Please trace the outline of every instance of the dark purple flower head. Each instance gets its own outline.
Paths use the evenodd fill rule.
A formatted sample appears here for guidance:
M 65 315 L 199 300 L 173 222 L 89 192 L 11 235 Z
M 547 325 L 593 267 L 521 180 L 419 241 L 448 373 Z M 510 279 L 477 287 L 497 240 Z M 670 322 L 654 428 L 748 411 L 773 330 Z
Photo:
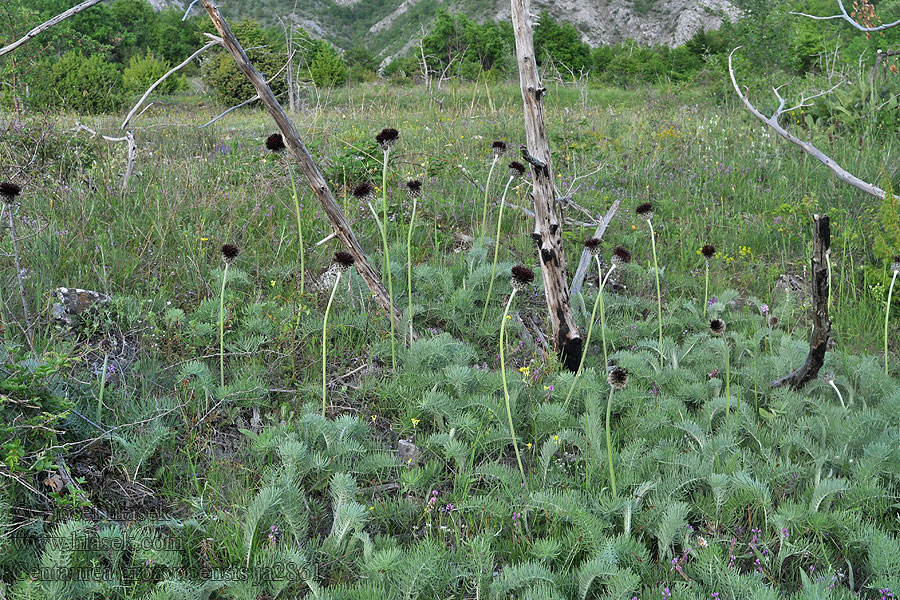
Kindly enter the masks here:
M 900 255 L 896 255 L 895 257 L 894 255 L 893 261 L 891 266 L 891 270 L 895 272 L 900 272 Z M 4 184 L 0 184 L 1 187 Z
M 232 244 L 224 244 L 221 249 L 221 253 L 224 261 L 228 264 L 232 264 L 238 255 L 239 254 L 239 250 L 237 246 Z
M 516 161 L 511 161 L 508 166 L 509 170 L 509 176 L 513 178 L 524 176 L 526 168 L 523 164 Z
M 645 202 L 637 206 L 635 210 L 636 214 L 640 216 L 643 220 L 648 220 L 652 219 L 653 215 L 653 207 L 651 203 Z
M 535 274 L 531 269 L 523 265 L 517 265 L 511 268 L 512 280 L 512 285 L 515 290 L 520 291 L 526 289 L 535 280 Z
M 353 188 L 352 193 L 354 197 L 361 201 L 367 201 L 371 200 L 374 196 L 374 189 L 372 185 L 368 182 L 364 182 L 357 185 Z
M 611 260 L 614 265 L 619 266 L 629 263 L 631 261 L 632 255 L 630 251 L 621 246 L 617 246 L 613 251 L 613 255 Z
M 399 138 L 399 131 L 394 128 L 384 128 L 380 133 L 376 135 L 376 140 L 381 148 L 386 151 L 390 149 L 395 144 Z
M 597 256 L 600 254 L 601 246 L 601 239 L 594 237 L 592 237 L 585 240 L 584 245 L 589 252 L 593 256 Z
M 705 258 L 706 260 L 710 260 L 716 255 L 716 249 L 713 245 L 707 244 L 701 248 L 701 253 Z
M 492 143 L 492 151 L 494 155 L 498 157 L 505 153 L 508 149 L 508 145 L 506 142 L 497 140 Z
M 724 321 L 719 318 L 715 318 L 710 323 L 710 330 L 713 335 L 719 336 L 724 334 L 726 330 L 726 325 Z
M 0 197 L 2 197 L 4 202 L 12 204 L 21 191 L 21 187 L 15 183 L 9 182 L 2 182 L 0 185 Z
M 419 197 L 421 193 L 422 181 L 415 179 L 407 181 L 406 185 L 409 196 L 415 198 Z
M 268 150 L 275 152 L 279 152 L 283 151 L 286 147 L 282 135 L 279 133 L 274 133 L 267 138 L 265 143 Z
M 608 382 L 611 387 L 616 390 L 621 390 L 626 387 L 628 379 L 628 373 L 626 369 L 616 366 L 611 369 L 608 374 Z
M 334 256 L 334 263 L 343 271 L 349 269 L 354 263 L 354 259 L 353 255 L 348 252 L 344 251 L 337 251 Z

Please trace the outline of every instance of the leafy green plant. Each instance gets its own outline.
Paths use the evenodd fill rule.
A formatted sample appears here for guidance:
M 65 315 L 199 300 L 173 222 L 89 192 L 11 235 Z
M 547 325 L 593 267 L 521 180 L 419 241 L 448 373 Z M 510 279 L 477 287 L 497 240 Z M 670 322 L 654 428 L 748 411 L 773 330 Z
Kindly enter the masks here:
M 35 105 L 42 108 L 61 108 L 83 114 L 95 114 L 116 111 L 125 103 L 125 97 L 121 73 L 100 54 L 83 55 L 81 51 L 73 50 L 66 53 L 60 58 L 45 62 L 40 69 L 43 75 L 33 88 L 31 98 Z
M 128 65 L 123 72 L 123 85 L 126 91 L 131 94 L 141 94 L 172 68 L 167 61 L 160 60 L 149 53 L 143 56 L 136 55 L 131 58 Z M 187 87 L 186 79 L 180 75 L 167 77 L 155 90 L 161 94 L 169 94 Z

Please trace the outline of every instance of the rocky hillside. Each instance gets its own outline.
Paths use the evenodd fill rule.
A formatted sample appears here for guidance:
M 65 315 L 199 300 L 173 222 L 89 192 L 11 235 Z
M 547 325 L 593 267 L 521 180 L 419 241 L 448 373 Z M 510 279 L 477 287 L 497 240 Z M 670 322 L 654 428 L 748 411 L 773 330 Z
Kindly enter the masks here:
M 274 24 L 290 16 L 315 34 L 324 37 L 345 48 L 355 45 L 364 45 L 381 56 L 386 58 L 409 46 L 411 40 L 421 37 L 423 28 L 427 29 L 437 10 L 443 7 L 453 12 L 463 12 L 471 17 L 486 19 L 509 19 L 510 8 L 507 0 L 219 0 L 225 16 L 250 16 L 267 23 Z M 728 0 L 532 0 L 532 10 L 536 13 L 546 10 L 556 19 L 574 24 L 581 33 L 583 40 L 593 46 L 619 42 L 632 39 L 641 44 L 680 45 L 700 30 L 718 28 L 725 19 L 736 20 L 742 12 Z M 156 6 L 167 3 L 171 6 L 185 7 L 185 0 L 148 0 Z

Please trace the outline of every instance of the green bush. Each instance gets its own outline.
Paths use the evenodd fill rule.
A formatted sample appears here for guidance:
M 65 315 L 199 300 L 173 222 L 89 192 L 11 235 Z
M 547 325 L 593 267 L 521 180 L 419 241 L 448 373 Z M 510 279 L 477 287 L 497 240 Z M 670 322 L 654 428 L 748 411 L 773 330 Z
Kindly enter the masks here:
M 309 72 L 313 81 L 317 86 L 324 87 L 331 87 L 345 83 L 348 72 L 348 67 L 332 46 L 327 43 L 321 43 L 312 58 L 309 65 Z
M 144 56 L 134 56 L 130 59 L 129 64 L 125 69 L 123 75 L 123 81 L 126 91 L 131 94 L 138 94 L 142 93 L 160 78 L 171 68 L 168 62 L 159 60 L 149 53 Z M 186 84 L 184 77 L 179 75 L 173 75 L 166 79 L 156 88 L 156 92 L 163 94 L 169 94 L 184 88 Z
M 35 79 L 32 100 L 37 107 L 57 109 L 64 108 L 82 114 L 94 114 L 106 112 L 113 112 L 121 108 L 125 99 L 122 76 L 115 65 L 108 63 L 102 55 L 96 53 L 86 58 L 79 50 L 65 53 L 60 59 L 46 59 L 39 71 L 45 75 Z

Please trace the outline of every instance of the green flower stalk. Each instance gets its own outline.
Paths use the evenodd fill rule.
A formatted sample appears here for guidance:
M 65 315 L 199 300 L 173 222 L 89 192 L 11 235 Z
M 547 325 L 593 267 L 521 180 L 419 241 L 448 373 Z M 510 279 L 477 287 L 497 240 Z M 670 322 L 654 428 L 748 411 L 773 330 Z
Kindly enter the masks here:
M 730 414 L 730 349 L 726 336 L 725 338 L 726 328 L 726 324 L 721 318 L 715 318 L 710 323 L 710 332 L 715 336 L 722 337 L 723 341 L 726 375 L 726 415 Z
M 499 248 L 499 240 L 501 229 L 503 212 L 505 204 L 505 199 L 511 184 L 515 179 L 524 175 L 526 169 L 521 163 L 514 161 L 509 164 L 509 177 L 502 196 L 501 200 L 496 233 L 492 267 L 488 290 L 479 325 L 483 325 L 492 292 L 498 258 Z
M 385 128 L 375 137 L 383 151 L 382 189 L 383 201 L 383 207 L 381 231 L 383 244 L 384 262 L 384 272 L 388 287 L 390 311 L 391 352 L 392 356 L 392 370 L 396 372 L 396 336 L 393 316 L 394 312 L 392 277 L 391 278 L 389 248 L 386 229 L 388 221 L 387 208 L 387 174 L 390 155 L 392 148 L 399 138 L 399 130 L 392 128 Z
M 349 253 L 344 251 L 340 251 L 335 254 L 333 263 L 329 275 L 334 277 L 332 289 L 326 308 L 323 321 L 322 340 L 322 415 L 326 417 L 327 401 L 327 379 L 326 368 L 327 346 L 327 326 L 329 313 L 343 272 L 349 269 L 354 264 L 354 257 Z
M 303 232 L 300 208 L 296 185 L 292 169 L 288 167 L 292 188 L 292 194 L 299 238 L 299 251 L 300 273 L 300 294 L 303 295 L 305 290 L 305 256 Z
M 220 387 L 224 388 L 224 322 L 225 318 L 224 301 L 225 288 L 229 266 L 234 262 L 239 252 L 238 248 L 234 245 L 230 244 L 224 244 L 221 249 L 222 258 L 225 264 L 222 279 L 222 285 L 220 297 L 219 325 L 220 351 Z
M 502 141 L 494 141 L 492 144 L 492 149 L 493 157 L 486 182 L 485 187 L 485 192 L 483 206 L 482 225 L 481 236 L 484 237 L 486 230 L 489 190 L 493 172 L 502 155 L 506 152 L 508 145 Z
M 835 383 L 835 377 L 834 373 L 830 372 L 825 372 L 822 376 L 822 380 L 829 385 L 830 385 L 835 392 L 842 406 L 842 408 L 846 410 L 847 408 L 842 395 L 839 389 Z
M 658 263 L 655 240 L 655 233 L 651 221 L 654 215 L 652 204 L 648 202 L 640 204 L 636 209 L 636 213 L 647 222 L 650 229 L 652 250 L 654 262 L 655 278 L 657 293 L 658 315 L 658 328 L 659 332 L 658 341 L 658 345 L 660 357 L 660 366 L 664 366 L 664 358 L 662 348 L 662 328 L 661 305 L 661 298 Z
M 104 405 L 103 401 L 104 397 L 109 365 L 109 358 L 116 345 L 115 341 L 105 337 L 100 344 L 99 350 L 104 354 L 104 358 L 102 366 L 100 388 L 98 398 L 96 419 L 98 423 L 102 422 L 102 412 Z
M 627 385 L 628 376 L 628 372 L 623 368 L 616 366 L 608 373 L 608 382 L 610 386 L 610 392 L 607 403 L 605 419 L 605 428 L 611 488 L 614 498 L 617 494 L 612 454 L 611 433 L 611 429 L 610 425 L 612 400 L 614 392 L 624 390 Z
M 301 297 L 304 293 L 305 285 L 305 255 L 301 215 L 298 195 L 294 176 L 290 164 L 287 165 L 292 188 L 292 195 L 299 239 L 300 284 L 300 291 Z M 266 140 L 266 145 L 267 149 L 274 153 L 282 153 L 286 148 L 282 135 L 278 132 L 269 136 Z
M 705 275 L 704 298 L 703 309 L 704 307 L 704 315 L 708 309 L 709 270 L 710 262 L 715 255 L 716 251 L 715 247 L 709 244 L 705 244 L 701 249 L 701 253 L 705 259 Z
M 893 288 L 900 270 L 900 255 L 894 256 L 894 261 L 891 266 L 893 273 L 888 295 L 885 312 L 884 337 L 884 365 L 885 373 L 888 374 L 888 332 L 889 314 Z
M 407 238 L 407 283 L 409 319 L 409 340 L 412 341 L 413 337 L 413 312 L 412 289 L 412 268 L 411 243 L 415 220 L 417 200 L 421 193 L 421 181 L 417 180 L 411 180 L 407 182 L 407 190 L 409 195 L 412 200 L 412 208 L 410 221 Z
M 564 403 L 564 408 L 567 408 L 581 373 L 592 335 L 592 330 L 598 308 L 600 308 L 601 334 L 604 362 L 604 370 L 608 364 L 607 346 L 605 334 L 605 313 L 602 296 L 605 284 L 614 270 L 631 260 L 631 253 L 623 247 L 617 247 L 614 251 L 610 268 L 604 277 L 599 260 L 600 246 L 600 239 L 592 238 L 585 242 L 585 246 L 595 259 L 597 265 L 600 284 L 591 315 L 580 361 Z
M 518 465 L 523 482 L 526 478 L 518 446 L 511 412 L 510 401 L 505 369 L 505 334 L 506 322 L 509 317 L 508 313 L 516 293 L 527 289 L 534 279 L 534 271 L 522 265 L 512 267 L 512 291 L 506 304 L 501 322 L 500 335 L 500 368 L 504 394 L 505 404 L 509 427 Z

